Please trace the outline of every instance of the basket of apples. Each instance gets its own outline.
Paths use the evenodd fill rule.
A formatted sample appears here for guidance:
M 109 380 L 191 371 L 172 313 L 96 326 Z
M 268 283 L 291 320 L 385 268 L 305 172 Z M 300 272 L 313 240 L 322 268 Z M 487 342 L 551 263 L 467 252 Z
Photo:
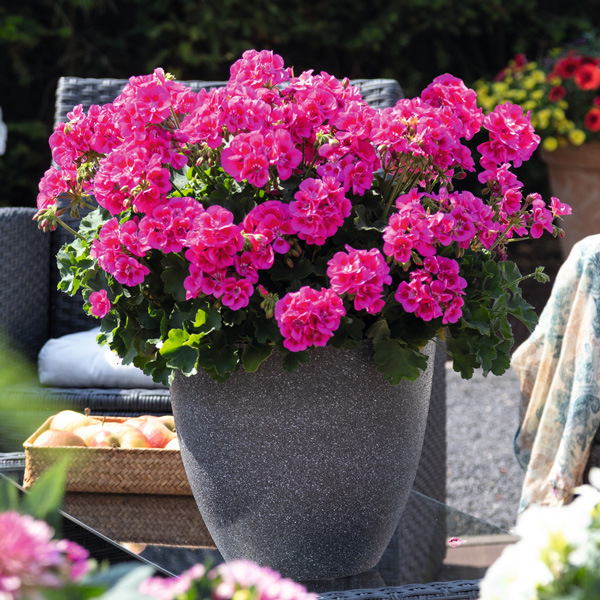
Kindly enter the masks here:
M 67 464 L 66 491 L 85 492 L 192 495 L 182 463 L 174 421 L 171 415 L 157 416 L 123 417 L 93 416 L 70 410 L 63 410 L 45 421 L 24 443 L 26 461 L 24 483 L 26 490 L 49 467 L 66 458 Z

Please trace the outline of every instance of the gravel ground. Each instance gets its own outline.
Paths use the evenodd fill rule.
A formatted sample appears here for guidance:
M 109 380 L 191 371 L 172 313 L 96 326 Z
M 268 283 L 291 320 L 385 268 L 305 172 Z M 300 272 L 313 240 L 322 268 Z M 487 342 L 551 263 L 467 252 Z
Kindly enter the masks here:
M 451 506 L 508 530 L 515 525 L 524 473 L 517 462 L 513 450 L 513 441 L 519 422 L 520 391 L 518 378 L 512 369 L 500 377 L 478 373 L 470 380 L 462 380 L 447 362 L 447 503 Z

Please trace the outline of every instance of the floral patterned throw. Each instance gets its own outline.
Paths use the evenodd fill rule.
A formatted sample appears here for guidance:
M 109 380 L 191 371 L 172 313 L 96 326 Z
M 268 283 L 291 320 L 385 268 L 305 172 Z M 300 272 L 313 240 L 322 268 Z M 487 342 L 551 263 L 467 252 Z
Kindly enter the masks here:
M 532 335 L 513 354 L 512 365 L 521 382 L 521 424 L 515 439 L 515 453 L 525 473 L 519 512 L 531 505 L 559 505 L 569 501 L 574 487 L 581 484 L 591 445 L 600 423 L 600 235 L 592 235 L 577 243 L 559 271 L 549 300 Z

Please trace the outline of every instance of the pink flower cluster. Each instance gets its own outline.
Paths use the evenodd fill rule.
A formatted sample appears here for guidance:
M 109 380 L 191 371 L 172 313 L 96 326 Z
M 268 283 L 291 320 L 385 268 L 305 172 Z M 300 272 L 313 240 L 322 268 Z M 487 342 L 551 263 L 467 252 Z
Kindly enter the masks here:
M 485 169 L 492 169 L 504 163 L 512 162 L 515 167 L 519 167 L 522 163 L 530 158 L 540 142 L 540 137 L 535 133 L 530 120 L 530 111 L 524 115 L 522 108 L 518 105 L 506 103 L 496 107 L 493 112 L 487 115 L 483 122 L 483 127 L 490 132 L 490 140 L 479 145 L 477 149 L 482 155 L 480 162 Z
M 143 282 L 145 276 L 150 272 L 148 267 L 140 262 L 135 256 L 140 257 L 145 255 L 145 249 L 138 240 L 138 219 L 127 221 L 121 225 L 115 216 L 103 225 L 97 237 L 93 241 L 90 253 L 92 257 L 97 259 L 101 268 L 115 277 L 119 283 L 129 286 L 134 286 Z
M 426 321 L 441 317 L 444 324 L 454 323 L 460 319 L 462 312 L 464 289 L 468 283 L 459 275 L 459 266 L 456 260 L 438 256 L 432 256 L 425 259 L 422 268 L 411 272 L 409 282 L 403 281 L 401 282 L 395 295 L 396 299 L 403 307 L 407 311 Z
M 173 600 L 191 589 L 195 582 L 207 577 L 211 583 L 211 599 L 216 600 L 228 600 L 247 596 L 236 592 L 253 590 L 256 595 L 251 596 L 257 600 L 316 600 L 317 596 L 308 592 L 304 586 L 282 576 L 275 571 L 267 567 L 262 567 L 250 561 L 244 560 L 238 560 L 222 564 L 207 573 L 205 568 L 202 564 L 195 565 L 177 577 L 169 578 L 151 578 L 144 581 L 139 588 L 142 593 L 155 597 L 161 600 Z
M 365 310 L 371 314 L 376 314 L 382 309 L 385 303 L 383 298 L 384 286 L 392 283 L 392 279 L 389 273 L 390 269 L 380 251 L 375 248 L 368 250 L 355 250 L 346 244 L 346 252 L 337 252 L 328 263 L 327 275 L 330 279 L 331 289 L 340 295 L 349 294 L 354 300 L 354 306 L 356 310 Z
M 27 515 L 22 515 L 14 511 L 0 512 L 0 597 L 15 600 L 24 597 L 42 597 L 43 589 L 61 589 L 66 583 L 81 579 L 88 571 L 90 567 L 88 560 L 89 553 L 77 544 L 66 540 L 52 540 L 54 532 L 44 521 L 37 520 Z
M 430 166 L 429 178 L 435 178 L 438 173 L 452 172 L 457 167 L 470 171 L 474 170 L 474 163 L 469 150 L 460 140 L 469 139 L 479 130 L 484 119 L 482 109 L 477 108 L 475 92 L 466 87 L 462 81 L 447 74 L 435 79 L 418 98 L 401 100 L 394 108 L 387 108 L 380 111 L 374 121 L 371 139 L 376 146 L 385 151 L 385 166 L 390 170 L 407 167 L 406 157 L 426 159 Z
M 351 203 L 346 197 L 338 181 L 332 177 L 325 177 L 321 179 L 306 179 L 299 185 L 299 190 L 295 195 L 295 200 L 290 203 L 291 224 L 300 239 L 306 240 L 307 244 L 323 245 L 327 239 L 332 236 L 343 223 L 344 219 L 350 215 L 351 209 Z
M 304 286 L 300 290 L 286 294 L 275 306 L 275 319 L 284 338 L 284 346 L 293 352 L 304 350 L 310 346 L 325 346 L 339 326 L 341 318 L 346 314 L 342 299 L 331 289 L 323 289 L 318 291 L 308 286 Z
M 217 306 L 241 311 L 249 305 L 262 275 L 278 261 L 292 268 L 295 258 L 309 259 L 326 247 L 329 253 L 337 232 L 370 203 L 380 201 L 383 233 L 372 248 L 341 251 L 323 258 L 330 286 L 317 291 L 306 286 L 284 296 L 276 303 L 275 314 L 286 348 L 295 351 L 327 343 L 345 314 L 344 299 L 356 310 L 378 315 L 394 299 L 419 318 L 454 323 L 461 317 L 464 289 L 457 262 L 449 257 L 470 248 L 493 248 L 506 236 L 538 235 L 553 230 L 553 219 L 568 212 L 568 207 L 554 199 L 549 209 L 535 194 L 523 199 L 522 185 L 509 169 L 527 160 L 540 141 L 520 107 L 505 104 L 484 118 L 473 91 L 448 73 L 435 79 L 418 98 L 400 100 L 395 107 L 377 110 L 362 101 L 358 89 L 325 73 L 306 72 L 295 78 L 277 54 L 248 50 L 232 67 L 228 85 L 195 94 L 157 69 L 152 75 L 133 77 L 113 104 L 91 107 L 87 114 L 77 106 L 49 139 L 56 165 L 41 180 L 37 216 L 41 223 L 54 223 L 50 216 L 62 194 L 76 204 L 92 197 L 114 217 L 105 223 L 92 243 L 90 254 L 120 284 L 132 287 L 145 284 L 153 257 L 176 252 L 189 263 L 184 285 L 187 299 L 206 297 Z M 488 203 L 468 192 L 449 191 L 452 177 L 475 169 L 475 162 L 465 142 L 483 127 L 489 132 L 489 141 L 478 146 L 484 171 L 478 178 L 491 191 Z M 92 314 L 102 318 L 113 308 L 105 289 L 88 296 Z M 219 205 L 214 198 L 226 195 L 229 202 L 242 189 L 240 206 Z M 274 290 L 263 287 L 263 297 L 275 298 Z

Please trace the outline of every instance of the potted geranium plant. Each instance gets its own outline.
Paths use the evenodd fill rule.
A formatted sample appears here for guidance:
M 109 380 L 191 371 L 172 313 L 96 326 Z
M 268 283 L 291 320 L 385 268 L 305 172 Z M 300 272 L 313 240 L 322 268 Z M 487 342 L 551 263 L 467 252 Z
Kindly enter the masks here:
M 542 159 L 547 163 L 553 193 L 575 207 L 577 211 L 588 216 L 586 220 L 568 220 L 562 245 L 564 255 L 568 253 L 575 242 L 588 235 L 600 233 L 600 221 L 596 218 L 600 192 L 600 43 L 596 32 L 590 32 L 575 42 L 562 48 L 554 48 L 538 61 L 528 61 L 524 55 L 519 55 L 506 66 L 493 81 L 478 81 L 475 86 L 480 104 L 488 114 L 499 104 L 507 101 L 518 104 L 525 110 L 531 111 L 531 121 L 541 140 Z
M 519 105 L 501 105 L 485 118 L 473 92 L 450 74 L 439 77 L 417 98 L 402 100 L 393 108 L 377 110 L 368 106 L 347 80 L 310 72 L 295 76 L 272 51 L 249 51 L 233 64 L 227 86 L 196 94 L 161 71 L 132 79 L 113 103 L 87 111 L 77 106 L 50 138 L 55 166 L 47 171 L 40 184 L 37 219 L 46 230 L 58 226 L 65 211 L 90 210 L 58 257 L 64 292 L 82 291 L 87 310 L 102 319 L 100 341 L 159 381 L 169 384 L 187 474 L 212 537 L 227 559 L 244 556 L 304 579 L 345 575 L 374 566 L 390 538 L 409 491 L 418 460 L 427 412 L 428 342 L 442 339 L 456 369 L 469 378 L 476 367 L 499 375 L 507 369 L 513 340 L 507 316 L 514 315 L 531 327 L 537 317 L 520 294 L 521 273 L 506 257 L 506 246 L 513 238 L 560 233 L 555 220 L 570 210 L 556 198 L 547 205 L 538 194 L 526 194 L 511 169 L 529 158 L 540 140 Z M 475 161 L 465 143 L 483 128 L 490 138 L 480 144 L 482 196 L 455 187 L 467 171 L 475 171 Z M 315 483 L 300 493 L 307 465 L 335 489 L 328 495 Z M 275 541 L 256 545 L 265 536 L 253 527 L 271 521 Z M 413 379 L 421 400 L 401 401 Z M 375 464 L 394 464 L 386 475 L 376 475 Z M 323 498 L 334 500 L 332 514 L 322 510 Z M 403 463 L 409 475 L 397 493 Z M 375 532 L 376 544 L 363 540 L 366 531 Z M 308 531 L 320 533 L 315 544 L 307 542 Z M 333 544 L 345 554 L 344 561 L 332 551 Z M 282 426 L 281 439 L 272 432 Z

